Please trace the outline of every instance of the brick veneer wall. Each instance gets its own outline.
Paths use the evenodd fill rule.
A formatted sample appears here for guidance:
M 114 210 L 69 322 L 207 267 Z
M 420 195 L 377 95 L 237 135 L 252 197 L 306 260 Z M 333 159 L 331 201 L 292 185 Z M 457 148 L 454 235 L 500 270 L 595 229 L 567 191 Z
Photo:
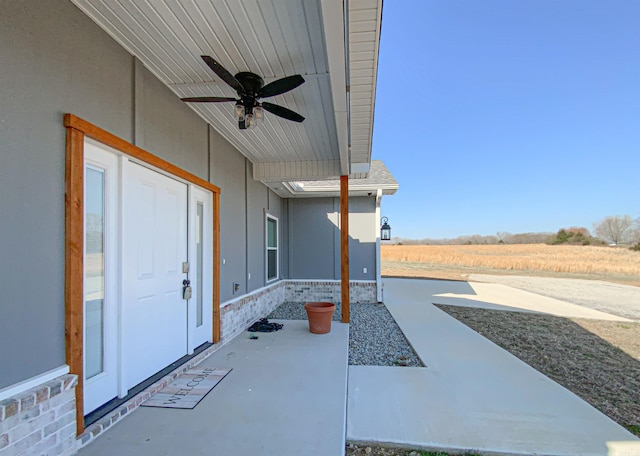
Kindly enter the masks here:
M 337 303 L 341 303 L 341 282 L 336 280 L 325 281 L 311 280 L 288 280 L 286 283 L 286 301 L 297 302 L 308 302 L 323 301 Z M 353 303 L 364 303 L 377 302 L 377 290 L 375 281 L 350 281 L 350 301 Z
M 284 280 L 272 285 L 224 304 L 221 310 L 221 340 L 223 344 L 231 340 L 258 319 L 267 315 L 282 303 L 287 301 L 300 302 L 325 301 L 337 303 L 341 303 L 341 282 L 334 280 L 329 281 L 313 280 L 308 281 Z M 350 281 L 350 296 L 351 302 L 357 303 L 376 302 L 376 281 Z
M 77 376 L 67 374 L 21 393 L 13 397 L 0 402 L 0 456 L 23 454 L 27 455 L 36 454 L 69 455 L 74 453 L 76 444 L 75 391 Z
M 286 286 L 284 280 L 277 283 L 259 290 L 236 300 L 226 303 L 221 309 L 221 341 L 223 344 L 231 340 L 258 319 L 266 316 L 277 307 L 285 301 Z

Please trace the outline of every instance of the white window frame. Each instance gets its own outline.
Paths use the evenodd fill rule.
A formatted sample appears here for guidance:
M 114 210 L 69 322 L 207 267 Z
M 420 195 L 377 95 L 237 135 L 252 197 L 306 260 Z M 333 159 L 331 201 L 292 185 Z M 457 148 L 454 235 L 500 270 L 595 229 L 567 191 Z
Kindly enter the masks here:
M 270 283 L 279 279 L 279 248 L 280 244 L 279 233 L 279 218 L 271 214 L 267 213 L 265 215 L 265 277 L 266 283 Z M 269 219 L 276 221 L 276 247 L 269 247 Z M 276 276 L 269 278 L 269 251 L 273 250 L 277 251 L 276 252 Z

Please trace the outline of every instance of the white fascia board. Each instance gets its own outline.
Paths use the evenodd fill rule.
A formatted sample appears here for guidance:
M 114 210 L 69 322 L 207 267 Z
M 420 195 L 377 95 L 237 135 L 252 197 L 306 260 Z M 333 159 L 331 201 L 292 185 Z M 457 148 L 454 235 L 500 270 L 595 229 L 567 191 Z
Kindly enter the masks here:
M 306 180 L 322 178 L 334 178 L 339 175 L 341 168 L 341 162 L 338 160 L 330 160 L 326 161 L 287 162 L 267 163 L 254 163 L 253 168 L 253 179 L 264 182 L 285 181 Z
M 372 153 L 372 149 L 375 114 L 375 106 L 377 90 L 377 81 L 379 58 L 379 53 L 382 16 L 383 4 L 383 0 L 378 0 L 377 17 L 377 22 L 375 42 L 374 62 L 373 85 L 373 89 L 371 105 L 370 130 L 369 131 L 370 136 L 369 147 L 369 160 L 371 160 Z
M 341 168 L 340 176 L 348 176 L 351 174 L 350 167 L 350 157 L 348 139 L 349 134 L 348 131 L 348 114 L 345 112 L 335 112 L 335 116 L 337 124 L 337 134 Z
M 334 194 L 340 191 L 339 187 L 334 184 L 324 186 L 304 187 L 300 188 L 296 185 L 293 185 L 289 182 L 283 182 L 283 186 L 293 195 L 298 196 L 324 194 Z M 398 185 L 382 185 L 360 184 L 354 183 L 354 180 L 349 180 L 349 192 L 380 192 L 381 195 L 386 194 L 393 194 L 398 189 Z
M 340 175 L 350 175 L 350 169 L 348 143 L 348 111 L 347 88 L 347 59 L 345 47 L 346 40 L 345 31 L 345 9 L 344 2 L 332 0 L 321 0 L 321 7 L 331 87 L 333 105 L 340 159 Z

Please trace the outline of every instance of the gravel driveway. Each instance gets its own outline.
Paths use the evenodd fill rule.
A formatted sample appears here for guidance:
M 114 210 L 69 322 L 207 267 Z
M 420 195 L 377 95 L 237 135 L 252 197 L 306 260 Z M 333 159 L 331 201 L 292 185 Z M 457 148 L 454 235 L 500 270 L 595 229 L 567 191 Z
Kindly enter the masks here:
M 471 281 L 494 283 L 500 284 L 550 297 L 589 308 L 640 321 L 640 287 L 594 280 L 557 278 L 472 274 L 467 278 Z

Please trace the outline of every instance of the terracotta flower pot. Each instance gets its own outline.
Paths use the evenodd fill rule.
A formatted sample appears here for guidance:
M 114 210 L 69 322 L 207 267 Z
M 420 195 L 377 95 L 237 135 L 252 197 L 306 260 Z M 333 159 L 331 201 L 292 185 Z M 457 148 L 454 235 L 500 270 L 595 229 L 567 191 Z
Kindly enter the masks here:
M 311 302 L 304 305 L 305 309 L 307 313 L 309 322 L 309 329 L 311 333 L 318 334 L 325 334 L 330 332 L 332 318 L 336 307 L 335 304 L 328 302 Z

